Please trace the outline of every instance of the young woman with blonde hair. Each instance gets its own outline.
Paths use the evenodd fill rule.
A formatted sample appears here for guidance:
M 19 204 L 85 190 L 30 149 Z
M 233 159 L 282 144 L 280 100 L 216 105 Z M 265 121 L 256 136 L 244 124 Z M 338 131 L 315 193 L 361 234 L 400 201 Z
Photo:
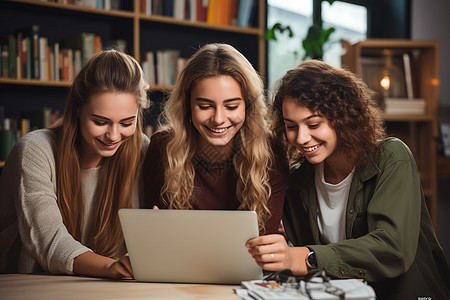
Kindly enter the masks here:
M 33 131 L 20 139 L 7 159 L 0 181 L 0 239 L 2 246 L 0 250 L 0 271 L 26 273 L 45 271 L 51 273 L 79 274 L 115 278 L 132 275 L 117 214 L 119 208 L 139 206 L 138 180 L 141 163 L 149 140 L 142 133 L 142 113 L 149 105 L 147 94 L 148 84 L 143 80 L 141 67 L 133 58 L 125 54 L 112 50 L 99 53 L 89 60 L 74 79 L 68 94 L 64 115 L 52 128 Z
M 281 216 L 288 169 L 287 159 L 271 141 L 271 136 L 266 125 L 266 107 L 262 80 L 247 59 L 232 46 L 225 44 L 207 44 L 200 49 L 190 58 L 182 71 L 164 109 L 161 129 L 153 134 L 143 167 L 143 173 L 145 192 L 145 202 L 143 207 L 152 208 L 156 206 L 160 208 L 179 209 L 240 210 L 252 210 L 257 213 L 261 233 L 279 233 Z

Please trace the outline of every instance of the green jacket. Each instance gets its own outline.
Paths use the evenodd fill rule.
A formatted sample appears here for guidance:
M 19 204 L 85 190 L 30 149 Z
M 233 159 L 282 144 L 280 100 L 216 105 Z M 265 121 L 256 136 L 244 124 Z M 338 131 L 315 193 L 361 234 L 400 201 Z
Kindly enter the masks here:
M 317 219 L 318 209 L 314 177 L 314 166 L 306 162 L 291 172 L 287 190 L 283 215 L 283 222 L 288 239 L 296 246 L 307 246 L 315 252 L 319 268 L 325 270 L 328 275 L 337 278 L 361 278 L 367 281 L 375 290 L 378 299 L 418 299 L 418 297 L 433 297 L 429 299 L 450 299 L 450 272 L 441 247 L 435 235 L 427 208 L 414 158 L 408 147 L 397 138 L 388 138 L 381 143 L 382 151 L 378 156 L 373 158 L 367 166 L 355 172 L 351 185 L 346 212 L 346 240 L 331 244 L 321 244 Z

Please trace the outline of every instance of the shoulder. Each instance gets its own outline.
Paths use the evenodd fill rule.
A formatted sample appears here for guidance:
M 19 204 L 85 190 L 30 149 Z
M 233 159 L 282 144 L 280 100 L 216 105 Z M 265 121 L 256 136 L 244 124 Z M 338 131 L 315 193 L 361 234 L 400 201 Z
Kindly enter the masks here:
M 167 144 L 170 139 L 171 134 L 167 131 L 157 131 L 151 135 L 149 144 L 146 153 L 146 160 L 147 162 L 144 164 L 148 164 L 148 160 L 153 161 L 157 158 L 159 159 L 160 158 L 164 156 L 165 148 Z
M 52 152 L 55 146 L 56 140 L 56 135 L 54 131 L 47 129 L 40 129 L 28 133 L 19 139 L 14 147 L 14 151 L 25 152 L 34 152 L 38 151 L 45 152 Z
M 56 146 L 56 135 L 52 130 L 46 129 L 40 129 L 31 132 L 25 135 L 18 140 L 7 159 L 2 174 L 7 174 L 18 180 L 25 173 L 35 176 L 46 174 L 49 176 L 53 176 L 55 172 L 55 158 L 54 149 Z
M 380 142 L 380 162 L 385 161 L 391 161 L 410 160 L 414 160 L 413 155 L 411 151 L 407 145 L 402 141 L 397 138 L 391 137 L 387 138 Z

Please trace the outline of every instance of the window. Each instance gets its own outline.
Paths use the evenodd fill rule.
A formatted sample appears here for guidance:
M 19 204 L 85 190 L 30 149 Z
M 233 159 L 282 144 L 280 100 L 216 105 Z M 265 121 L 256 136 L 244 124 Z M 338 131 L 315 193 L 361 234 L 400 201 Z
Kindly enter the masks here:
M 285 26 L 290 26 L 294 34 L 294 38 L 289 38 L 287 33 L 276 33 L 277 41 L 268 41 L 268 87 L 271 89 L 279 78 L 283 76 L 286 71 L 295 67 L 302 62 L 305 52 L 302 46 L 302 40 L 306 37 L 308 29 L 313 23 L 313 0 L 268 0 L 267 19 L 267 25 L 270 29 L 274 24 L 278 22 Z M 331 5 L 326 1 L 322 1 L 322 12 L 323 28 L 335 27 L 335 31 L 330 36 L 329 42 L 324 45 L 324 61 L 335 66 L 340 66 L 342 50 L 340 40 L 343 39 L 351 42 L 355 42 L 366 39 L 367 35 L 367 8 L 363 6 L 348 3 L 344 1 L 336 1 Z

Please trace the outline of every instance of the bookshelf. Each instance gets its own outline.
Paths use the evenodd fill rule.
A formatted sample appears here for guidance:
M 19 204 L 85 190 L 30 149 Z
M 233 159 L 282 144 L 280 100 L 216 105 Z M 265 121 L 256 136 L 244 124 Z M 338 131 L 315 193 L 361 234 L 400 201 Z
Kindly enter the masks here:
M 349 46 L 342 57 L 342 65 L 362 77 L 364 70 L 362 61 L 367 57 L 382 57 L 386 48 L 395 55 L 409 54 L 411 62 L 411 72 L 414 91 L 414 98 L 420 98 L 425 100 L 426 104 L 425 112 L 420 114 L 384 114 L 388 135 L 398 137 L 408 144 L 414 155 L 419 171 L 423 189 L 435 230 L 437 230 L 438 197 L 437 182 L 437 140 L 439 136 L 437 111 L 439 100 L 439 75 L 440 45 L 438 41 L 403 40 L 392 39 L 369 39 Z
M 14 33 L 19 29 L 37 24 L 40 26 L 39 35 L 48 37 L 48 43 L 53 44 L 72 34 L 84 32 L 90 32 L 101 37 L 103 48 L 108 47 L 109 42 L 115 40 L 126 40 L 127 48 L 126 52 L 142 63 L 144 52 L 149 51 L 156 51 L 162 49 L 175 49 L 179 51 L 181 57 L 188 58 L 200 47 L 207 43 L 218 42 L 229 43 L 241 51 L 264 78 L 266 54 L 265 35 L 266 0 L 254 0 L 255 7 L 252 25 L 245 27 L 209 23 L 205 21 L 194 21 L 161 15 L 148 15 L 141 12 L 141 0 L 120 1 L 122 6 L 120 10 L 108 10 L 67 4 L 62 0 L 53 1 L 25 0 L 5 0 L 0 2 L 0 37 Z M 63 112 L 66 95 L 71 82 L 62 81 L 31 79 L 20 79 L 0 77 L 0 106 L 4 107 L 5 117 L 20 119 L 21 109 L 25 107 L 36 108 L 48 106 Z M 172 86 L 160 85 L 152 85 L 150 93 L 150 98 L 155 104 L 152 109 L 146 116 L 146 121 L 151 124 L 155 121 L 167 92 Z M 0 161 L 0 168 L 4 165 Z

